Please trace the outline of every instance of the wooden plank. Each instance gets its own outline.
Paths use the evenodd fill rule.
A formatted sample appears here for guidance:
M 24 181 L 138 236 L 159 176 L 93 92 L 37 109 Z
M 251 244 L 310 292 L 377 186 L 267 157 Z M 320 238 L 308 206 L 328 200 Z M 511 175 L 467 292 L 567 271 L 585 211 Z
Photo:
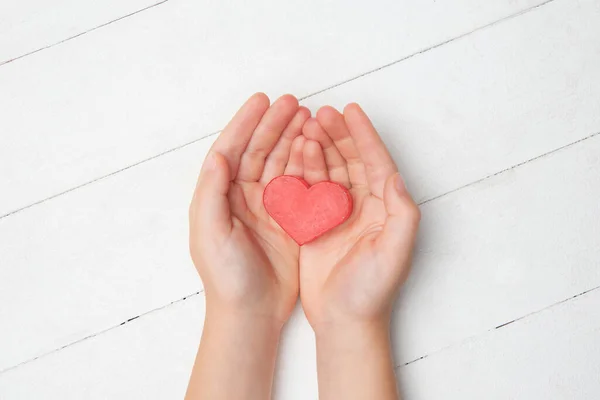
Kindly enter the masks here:
M 4 369 L 104 329 L 199 290 L 200 286 L 187 255 L 187 205 L 200 163 L 213 138 L 194 144 L 52 200 L 0 220 L 0 283 L 0 304 L 11 305 L 0 308 L 0 319 L 12 329 L 0 332 L 0 369 Z M 437 201 L 426 204 L 421 249 L 404 301 L 421 300 L 398 315 L 398 322 L 402 327 L 409 319 L 416 329 L 402 337 L 397 349 L 400 360 L 408 361 L 421 355 L 427 349 L 437 349 L 583 290 L 598 279 L 590 262 L 598 258 L 593 241 L 598 214 L 589 192 L 597 180 L 598 166 L 584 149 L 596 139 L 559 153 L 565 154 L 578 149 L 577 157 L 551 164 L 547 169 L 540 167 L 504 192 L 505 207 L 520 219 L 518 197 L 550 171 L 561 170 L 564 176 L 574 176 L 564 183 L 576 197 L 555 196 L 539 201 L 536 209 L 523 208 L 537 216 L 523 215 L 523 225 L 501 225 L 496 236 L 494 226 L 483 223 L 489 220 L 504 222 L 502 211 L 494 207 L 494 198 L 476 197 L 467 189 L 468 210 L 462 208 L 461 191 L 438 201 L 446 205 L 437 209 Z M 542 46 L 534 41 L 521 40 L 520 45 L 539 52 L 531 56 L 530 66 L 553 62 L 558 74 L 569 66 L 560 64 L 565 55 L 555 56 L 552 49 L 570 38 L 581 40 L 581 51 L 597 27 L 584 21 L 595 16 L 593 7 L 571 8 L 571 3 L 558 1 L 523 17 L 534 38 L 551 29 L 555 41 Z M 516 240 L 537 240 L 528 251 L 518 247 L 515 261 L 505 260 L 507 267 L 526 265 L 531 249 L 540 251 L 545 240 L 556 240 L 550 226 L 538 223 L 538 218 L 566 225 L 574 220 L 582 225 L 567 234 L 570 241 L 548 252 L 562 260 L 569 256 L 581 262 L 578 275 L 570 276 L 561 269 L 565 264 L 548 259 L 548 286 L 537 285 L 541 264 L 533 264 L 534 276 L 528 274 L 528 268 L 506 285 L 493 286 L 497 275 L 505 272 L 502 268 L 483 268 L 496 260 L 485 258 L 481 249 L 505 256 Z M 496 130 L 477 119 L 481 109 L 476 108 L 463 119 L 496 135 L 482 143 L 467 135 L 473 157 L 465 158 L 461 139 L 450 141 L 445 153 L 447 166 L 455 171 L 451 187 L 459 186 L 465 173 L 473 179 L 484 177 L 490 167 L 481 163 L 494 156 L 488 141 L 502 142 L 523 121 L 511 114 L 500 114 L 494 122 L 504 129 Z M 415 139 L 422 147 L 413 149 L 414 167 L 408 169 L 401 145 L 410 140 L 403 131 L 394 137 L 385 129 L 386 139 L 420 197 L 426 198 L 437 194 L 438 177 L 429 166 L 439 163 L 434 136 L 425 142 Z M 478 281 L 491 290 L 491 303 L 498 308 L 493 314 L 476 308 L 469 316 L 451 314 L 455 320 L 445 319 L 447 332 L 438 336 L 423 334 L 422 328 L 432 330 L 432 322 L 422 310 L 441 314 L 446 300 L 433 302 L 431 293 L 465 294 L 455 300 L 457 304 L 487 293 L 478 289 Z M 575 118 L 563 112 L 554 117 L 554 124 L 565 126 L 570 121 L 579 136 L 588 125 L 593 127 L 597 117 L 584 102 L 597 89 L 591 84 L 586 90 L 570 95 L 582 105 Z M 561 96 L 550 97 L 546 103 L 523 96 L 520 109 L 538 122 L 552 114 Z M 506 85 L 505 80 L 492 80 L 496 84 L 478 95 L 480 103 L 501 105 L 515 100 L 500 89 Z M 512 20 L 486 31 L 487 43 L 499 47 L 519 25 Z M 533 130 L 527 142 L 527 156 L 546 150 L 545 132 Z M 441 66 L 453 65 L 452 51 L 439 58 L 420 57 L 424 71 L 429 64 Z M 454 87 L 448 98 L 464 98 L 481 83 L 477 81 L 471 86 Z M 543 90 L 553 81 L 534 80 L 528 91 Z M 431 120 L 445 122 L 445 109 L 432 108 Z M 513 291 L 532 290 L 529 296 L 514 296 L 514 303 L 502 299 Z M 474 48 L 473 39 L 466 38 L 455 52 L 464 57 L 464 48 Z M 594 77 L 595 69 L 581 70 L 580 80 L 586 84 Z M 572 221 L 568 218 L 571 207 L 571 202 L 583 200 Z M 417 85 L 412 93 L 396 91 L 398 98 L 420 96 Z M 397 105 L 381 102 L 389 117 Z M 545 180 L 542 190 L 555 190 L 555 182 Z M 379 113 L 375 121 L 391 124 L 397 120 L 383 118 Z M 506 57 L 514 53 L 524 52 L 516 42 Z M 499 169 L 509 168 L 515 159 L 508 157 Z M 565 23 L 557 28 L 554 18 L 559 16 Z M 571 130 L 566 132 L 567 140 L 573 139 Z M 484 170 L 479 176 L 472 173 L 479 168 Z M 373 82 L 365 80 L 365 85 L 371 89 Z M 464 320 L 459 328 L 451 324 Z M 455 270 L 440 270 L 448 265 Z M 417 341 L 420 334 L 428 340 Z M 511 78 L 519 75 L 516 67 Z M 527 75 L 529 67 L 520 72 Z M 387 90 L 397 90 L 391 84 Z
M 457 0 L 441 2 L 383 1 L 356 4 L 350 7 L 342 0 L 326 2 L 311 0 L 295 4 L 292 12 L 286 2 L 262 0 L 242 6 L 232 1 L 171 1 L 54 47 L 0 67 L 1 146 L 0 151 L 0 216 L 60 193 L 220 129 L 243 100 L 254 91 L 265 91 L 274 97 L 287 91 L 302 96 L 315 92 L 543 2 L 539 0 L 499 0 L 482 7 L 480 0 Z
M 426 204 L 422 207 L 424 218 L 413 273 L 405 288 L 395 317 L 396 357 L 401 364 L 463 340 L 600 284 L 600 271 L 596 268 L 600 253 L 597 230 L 600 225 L 600 211 L 597 199 L 600 186 L 600 135 Z M 1 242 L 0 257 L 8 267 L 0 269 L 0 304 L 17 306 L 2 307 L 2 324 L 12 328 L 1 332 L 2 367 L 6 368 L 77 340 L 199 290 L 200 285 L 187 254 L 186 210 L 197 164 L 210 144 L 206 140 L 29 210 L 14 218 L 9 217 L 0 221 Z
M 600 353 L 598 334 L 600 330 L 600 290 L 596 290 L 460 344 L 428 356 L 398 370 L 401 391 L 405 399 L 538 399 L 593 399 L 600 391 L 598 378 Z M 200 295 L 143 316 L 125 325 L 101 334 L 0 375 L 0 392 L 5 400 L 32 398 L 57 399 L 104 399 L 109 398 L 152 399 L 183 398 L 201 330 L 205 299 Z M 314 345 L 309 326 L 289 326 L 282 342 L 275 383 L 275 399 L 304 399 L 317 397 Z
M 201 290 L 201 285 L 189 256 L 187 210 L 201 162 L 214 137 L 209 137 L 196 144 L 164 156 L 20 213 L 0 220 L 0 320 L 4 329 L 0 330 L 0 371 L 14 365 L 123 322 L 142 313 Z
M 593 138 L 485 180 L 421 206 L 423 217 L 413 270 L 400 299 L 395 316 L 395 326 L 397 330 L 396 357 L 399 364 L 408 362 L 525 315 L 600 285 L 600 241 L 598 231 L 600 224 L 600 134 Z
M 183 398 L 200 338 L 205 309 L 204 296 L 200 294 L 149 313 L 123 325 L 94 336 L 76 344 L 0 374 L 0 392 L 3 400 L 29 399 L 35 393 L 43 394 L 42 398 L 50 400 L 59 399 L 160 399 Z M 301 307 L 297 307 L 283 334 L 280 344 L 275 376 L 274 399 L 304 399 L 316 397 L 317 383 L 314 335 L 303 314 Z
M 600 55 L 598 48 L 600 4 L 592 0 L 557 0 L 536 10 L 364 77 L 308 99 L 305 103 L 313 108 L 319 105 L 330 104 L 340 107 L 350 101 L 356 101 L 366 109 L 386 142 L 395 154 L 404 176 L 418 201 L 424 201 L 591 135 L 600 132 Z
M 123 325 L 0 375 L 0 393 L 3 400 L 29 399 L 38 398 L 50 400 L 69 399 L 183 399 L 202 330 L 204 314 L 204 296 L 198 295 L 187 300 L 153 312 Z
M 106 0 L 101 2 L 90 0 L 61 0 L 49 2 L 42 0 L 28 0 L 24 1 L 8 1 L 0 3 L 0 65 L 38 50 L 55 44 L 69 38 L 79 35 L 97 27 L 161 2 L 157 0 L 130 0 L 126 1 L 112 0 Z
M 510 399 L 543 399 L 552 400 L 575 399 L 596 399 L 600 394 L 600 323 L 600 289 L 592 292 L 471 340 L 463 344 L 438 353 L 399 369 L 400 385 L 405 399 L 458 399 L 462 400 L 477 399 L 501 400 Z

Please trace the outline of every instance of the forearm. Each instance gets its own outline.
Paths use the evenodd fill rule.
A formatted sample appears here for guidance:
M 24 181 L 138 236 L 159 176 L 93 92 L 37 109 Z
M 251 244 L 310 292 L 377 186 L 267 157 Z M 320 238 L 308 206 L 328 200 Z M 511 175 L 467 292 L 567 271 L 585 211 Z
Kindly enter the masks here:
M 317 344 L 317 362 L 320 400 L 334 399 L 357 400 L 369 399 L 388 400 L 394 400 L 398 399 L 397 389 L 389 335 L 389 322 L 375 322 L 373 323 L 360 323 L 334 327 L 325 327 L 318 331 L 316 340 Z
M 270 398 L 277 349 L 281 328 L 280 324 L 267 318 L 239 315 L 212 313 L 207 313 L 201 341 L 186 396 L 186 400 L 208 399 L 212 400 L 225 399 L 229 400 L 244 399 L 258 399 L 262 400 Z

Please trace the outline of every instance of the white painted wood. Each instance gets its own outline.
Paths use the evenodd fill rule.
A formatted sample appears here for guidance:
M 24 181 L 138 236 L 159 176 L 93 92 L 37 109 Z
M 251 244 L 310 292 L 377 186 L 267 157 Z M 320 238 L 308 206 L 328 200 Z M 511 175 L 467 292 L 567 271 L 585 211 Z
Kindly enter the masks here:
M 465 188 L 421 206 L 423 217 L 413 270 L 398 302 L 395 317 L 397 363 L 402 364 L 443 348 L 600 285 L 600 201 L 600 135 Z
M 160 2 L 160 0 L 105 0 L 101 1 L 85 0 L 54 0 L 50 2 L 42 0 L 23 0 L 15 1 L 5 0 L 0 2 L 0 64 L 1 64 L 87 31 Z
M 600 135 L 592 138 L 424 205 L 422 230 L 413 273 L 405 288 L 395 319 L 397 362 L 401 364 L 468 338 L 600 284 L 598 232 L 600 209 L 597 201 L 600 182 Z M 13 327 L 0 333 L 0 361 L 4 369 L 122 322 L 130 318 L 199 290 L 200 286 L 187 253 L 187 204 L 199 162 L 210 143 L 205 140 L 0 221 L 1 242 L 0 257 L 8 267 L 0 268 L 2 325 Z
M 0 370 L 45 353 L 201 289 L 187 253 L 187 206 L 199 164 L 210 144 L 210 138 L 0 220 L 0 305 L 0 320 L 12 329 L 0 331 Z M 545 169 L 537 170 L 516 186 L 505 189 L 506 204 L 524 225 L 501 225 L 499 231 L 486 220 L 504 222 L 502 211 L 490 206 L 491 198 L 467 197 L 472 207 L 465 210 L 459 193 L 440 200 L 442 205 L 454 198 L 455 203 L 437 209 L 436 202 L 426 205 L 421 252 L 405 301 L 416 301 L 398 316 L 401 327 L 409 321 L 416 329 L 401 338 L 397 352 L 400 361 L 410 361 L 426 350 L 445 346 L 585 289 L 598 279 L 589 261 L 598 260 L 594 238 L 598 214 L 588 194 L 599 168 L 594 164 L 570 165 L 570 170 L 557 163 L 550 167 L 581 178 L 572 180 L 572 190 L 584 199 L 575 217 L 582 221 L 577 230 L 567 232 L 570 241 L 547 252 L 562 260 L 569 256 L 580 261 L 580 271 L 572 277 L 563 270 L 565 264 L 548 257 L 549 285 L 531 285 L 547 272 L 540 263 L 530 268 L 524 255 L 546 252 L 542 244 L 552 238 L 555 219 L 567 227 L 573 221 L 565 210 L 576 198 L 550 197 L 530 211 L 539 219 L 547 219 L 548 227 L 529 215 L 520 215 L 517 201 L 523 192 L 549 172 Z M 513 135 L 526 114 L 545 129 L 544 120 L 552 117 L 554 126 L 572 125 L 576 132 L 565 130 L 566 141 L 582 135 L 585 130 L 598 127 L 593 104 L 595 68 L 578 70 L 580 82 L 587 83 L 586 90 L 569 94 L 580 107 L 575 114 L 552 112 L 562 105 L 559 95 L 545 99 L 525 95 L 536 90 L 548 95 L 563 89 L 552 86 L 570 65 L 561 64 L 564 55 L 554 57 L 554 48 L 569 50 L 564 43 L 579 44 L 589 66 L 598 61 L 586 52 L 597 25 L 583 22 L 598 15 L 590 2 L 579 2 L 574 9 L 569 1 L 557 1 L 522 17 L 532 37 L 538 38 L 542 31 L 551 31 L 555 42 L 542 44 L 522 39 L 515 44 L 510 33 L 520 28 L 516 18 L 448 46 L 455 46 L 452 52 L 443 51 L 446 46 L 406 62 L 423 64 L 410 67 L 415 80 L 432 65 L 449 66 L 455 57 L 467 57 L 483 34 L 487 39 L 480 44 L 505 49 L 506 65 L 516 62 L 510 55 L 527 53 L 521 46 L 532 51 L 527 68 L 493 80 L 484 92 L 474 92 L 484 79 L 458 80 L 465 85 L 450 86 L 443 103 L 472 97 L 473 112 L 461 116 L 466 139 L 459 139 L 460 124 L 455 121 L 455 141 L 445 140 L 441 129 L 427 139 L 400 130 L 393 138 L 387 128 L 383 131 L 396 157 L 402 165 L 413 190 L 423 199 L 463 184 L 465 175 L 473 179 L 484 177 L 492 168 L 503 169 L 546 150 L 548 131 L 532 129 L 524 145 L 528 157 L 516 159 L 508 154 L 504 163 L 484 164 L 495 157 L 491 143 L 518 143 Z M 435 293 L 464 293 L 448 304 L 461 304 L 491 292 L 490 303 L 499 308 L 492 313 L 476 308 L 463 322 L 451 311 L 439 336 L 432 333 L 441 328 L 419 310 L 447 315 L 446 297 L 433 301 Z M 532 85 L 520 96 L 510 96 L 503 90 L 509 81 L 547 63 L 553 63 L 557 79 L 537 80 L 530 74 Z M 523 276 L 508 276 L 506 286 L 493 284 L 506 273 L 486 251 L 508 257 L 510 245 L 517 245 L 516 259 L 503 259 L 508 269 L 523 266 Z M 520 100 L 519 114 L 503 113 L 494 118 L 494 125 L 480 115 L 479 103 L 511 112 L 506 104 Z M 396 103 L 381 102 L 384 113 L 375 110 L 378 125 L 402 126 L 402 120 L 395 119 Z M 398 98 L 425 97 L 416 84 L 410 93 L 390 85 L 377 93 L 386 99 L 393 90 Z M 446 107 L 432 107 L 429 118 L 441 126 L 451 126 Z M 465 63 L 474 78 L 486 73 L 487 64 Z M 419 146 L 409 153 L 413 164 L 409 167 L 403 145 L 413 138 Z M 323 93 L 322 101 L 340 102 L 347 98 L 342 92 L 336 101 L 334 91 Z M 451 184 L 438 181 L 438 175 L 446 175 L 446 168 L 454 171 Z M 518 240 L 539 239 L 524 251 Z M 549 135 L 551 144 L 558 145 L 559 129 Z M 486 132 L 490 136 L 482 143 L 473 132 Z M 369 105 L 366 89 L 354 89 Z M 544 190 L 555 190 L 555 182 L 544 181 Z M 472 157 L 464 157 L 463 143 L 468 143 Z M 406 71 L 397 68 L 395 79 L 401 80 Z M 366 87 L 374 88 L 370 77 L 362 81 Z M 502 298 L 518 290 L 512 302 Z M 557 27 L 555 19 L 560 17 L 564 24 Z M 570 58 L 580 55 L 573 49 Z M 436 141 L 449 144 L 442 148 Z M 543 92 L 549 84 L 553 90 Z
M 172 399 L 183 398 L 200 338 L 204 315 L 204 296 L 200 294 L 147 314 L 126 324 L 0 374 L 0 395 L 3 400 L 27 399 L 39 397 L 48 400 L 57 399 Z M 275 399 L 307 399 L 309 394 L 316 398 L 317 388 L 316 361 L 314 335 L 299 305 L 284 330 L 280 345 L 273 392 Z
M 2 115 L 0 157 L 0 216 L 221 129 L 242 100 L 255 91 L 265 91 L 274 96 L 288 91 L 301 96 L 310 94 L 540 3 L 544 0 L 499 0 L 482 5 L 480 0 L 427 1 L 393 0 L 349 3 L 341 0 L 326 2 L 315 0 L 294 3 L 292 11 L 288 2 L 265 0 L 244 4 L 228 1 L 173 0 L 54 47 L 0 67 L 0 108 Z
M 397 370 L 403 398 L 413 400 L 450 399 L 462 400 L 497 399 L 557 400 L 570 399 L 596 399 L 600 393 L 599 369 L 600 347 L 598 336 L 600 329 L 600 290 L 596 290 L 460 344 L 429 355 L 423 359 Z M 162 399 L 183 397 L 200 335 L 204 308 L 204 297 L 199 295 L 141 317 L 129 323 L 4 373 L 0 377 L 0 392 L 5 400 L 41 398 L 51 400 L 124 398 L 131 399 Z M 282 342 L 275 385 L 275 399 L 303 399 L 318 398 L 315 368 L 314 340 L 308 326 L 295 314 Z
M 38 397 L 49 400 L 68 399 L 179 399 L 183 398 L 200 339 L 204 316 L 204 295 L 200 294 L 144 315 L 130 322 L 0 374 L 0 393 L 2 400 L 26 399 Z M 309 394 L 316 398 L 317 388 L 316 359 L 314 334 L 298 304 L 284 330 L 280 344 L 273 391 L 275 399 L 307 399 Z
M 187 215 L 189 203 L 201 163 L 214 137 L 209 137 L 200 142 L 64 195 L 15 215 L 0 219 L 0 319 L 3 327 L 12 327 L 0 330 L 0 370 L 73 342 L 200 290 L 201 285 L 189 256 Z
M 356 101 L 366 109 L 386 142 L 393 150 L 404 176 L 418 201 L 426 200 L 588 136 L 600 132 L 600 54 L 598 50 L 600 33 L 600 2 L 592 0 L 557 0 L 536 10 L 443 46 L 308 99 L 306 103 L 314 108 L 325 103 L 341 107 L 349 101 Z
M 481 399 L 498 400 L 514 399 L 523 400 L 563 400 L 572 399 L 591 400 L 600 398 L 600 289 L 587 294 L 461 344 L 399 369 L 400 386 L 406 400 L 427 400 L 436 399 L 477 400 Z
M 183 399 L 202 330 L 204 315 L 204 296 L 199 295 L 143 316 L 124 325 L 93 337 L 0 375 L 0 396 L 3 400 L 40 399 L 50 400 L 55 399 Z

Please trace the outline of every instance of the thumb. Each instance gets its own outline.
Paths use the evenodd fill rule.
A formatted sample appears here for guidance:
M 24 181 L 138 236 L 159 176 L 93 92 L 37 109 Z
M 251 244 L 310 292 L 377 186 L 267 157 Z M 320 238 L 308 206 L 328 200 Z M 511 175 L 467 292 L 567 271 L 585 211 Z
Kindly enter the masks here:
M 418 207 L 407 190 L 403 179 L 399 173 L 395 173 L 386 180 L 384 188 L 384 203 L 386 211 L 388 215 L 382 232 L 377 241 L 381 254 L 394 263 L 404 264 L 410 261 L 421 215 Z
M 228 198 L 231 177 L 228 163 L 224 156 L 216 151 L 211 151 L 204 162 L 196 187 L 191 207 L 190 213 L 194 225 L 213 231 L 229 232 L 231 228 L 231 219 L 230 206 Z

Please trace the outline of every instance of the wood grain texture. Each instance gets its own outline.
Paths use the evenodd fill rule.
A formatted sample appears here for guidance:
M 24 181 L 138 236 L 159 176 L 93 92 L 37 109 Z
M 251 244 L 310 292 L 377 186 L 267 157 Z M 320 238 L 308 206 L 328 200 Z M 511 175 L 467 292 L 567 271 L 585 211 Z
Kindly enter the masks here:
M 274 97 L 287 92 L 305 96 L 407 56 L 543 2 L 539 0 L 499 0 L 482 7 L 479 0 L 428 1 L 386 0 L 349 5 L 341 0 L 326 2 L 311 0 L 295 4 L 291 13 L 287 2 L 264 0 L 241 7 L 238 2 L 218 1 L 173 0 L 46 50 L 0 67 L 0 108 L 2 115 L 0 158 L 0 216 L 4 215 L 221 129 L 240 103 L 254 91 L 265 91 Z
M 396 361 L 400 365 L 464 340 L 586 291 L 600 286 L 600 242 L 599 238 L 600 214 L 600 139 L 600 135 L 485 180 L 421 206 L 423 216 L 412 273 L 401 294 L 395 313 Z
M 22 366 L 0 374 L 0 392 L 3 400 L 17 400 L 39 397 L 47 400 L 70 399 L 158 399 L 183 398 L 200 338 L 205 310 L 205 297 L 200 294 L 144 315 L 123 325 L 107 331 Z M 316 362 L 313 333 L 298 305 L 284 330 L 279 349 L 273 392 L 275 399 L 299 399 L 316 398 L 317 389 Z
M 600 289 L 539 313 L 446 350 L 432 355 L 398 370 L 401 390 L 405 399 L 417 400 L 444 399 L 476 400 L 534 399 L 560 400 L 569 399 L 596 399 L 600 394 L 600 340 Z
M 88 339 L 19 368 L 0 374 L 0 394 L 3 400 L 32 399 L 38 398 L 45 399 L 183 399 L 202 330 L 204 314 L 204 296 L 196 295 L 184 301 L 143 316 L 124 325 Z
M 581 292 L 600 285 L 600 273 L 596 267 L 600 254 L 597 238 L 600 214 L 596 193 L 600 185 L 600 135 L 423 205 L 422 228 L 412 275 L 404 290 L 395 314 L 396 360 L 400 364 L 456 343 Z M 0 248 L 0 257 L 13 267 L 0 269 L 4 289 L 0 295 L 0 303 L 20 306 L 3 308 L 2 321 L 13 329 L 2 332 L 2 364 L 6 368 L 127 320 L 132 317 L 201 289 L 187 253 L 186 209 L 194 178 L 190 172 L 210 143 L 203 142 L 185 149 L 34 208 L 16 218 L 7 218 L 1 221 L 2 242 L 11 244 Z
M 358 102 L 370 115 L 384 140 L 394 154 L 405 179 L 418 202 L 430 199 L 548 152 L 600 132 L 600 53 L 598 49 L 600 3 L 593 0 L 557 0 L 533 11 L 415 57 L 308 99 L 305 103 L 313 108 L 323 104 L 331 104 L 340 108 L 350 101 Z
M 98 27 L 162 2 L 158 0 L 130 0 L 126 1 L 112 0 L 95 1 L 91 0 L 54 0 L 50 2 L 42 0 L 21 0 L 19 1 L 6 1 L 0 2 L 0 65 L 39 50 L 85 33 Z
M 314 96 L 303 102 L 312 108 L 358 100 L 372 116 L 421 206 L 423 219 L 413 271 L 396 305 L 392 335 L 402 390 L 406 399 L 594 399 L 598 397 L 600 311 L 600 241 L 600 54 L 598 50 L 600 3 L 590 0 L 556 0 L 541 7 Z M 0 108 L 3 112 L 0 153 L 0 215 L 119 169 L 221 128 L 240 99 L 260 87 L 275 95 L 287 91 L 307 94 L 484 21 L 533 2 L 497 2 L 480 8 L 475 1 L 423 2 L 405 10 L 407 28 L 393 25 L 400 6 L 381 3 L 350 11 L 330 25 L 324 23 L 338 8 L 313 16 L 313 9 L 303 8 L 283 22 L 254 18 L 265 26 L 255 31 L 229 2 L 201 3 L 215 12 L 227 11 L 248 33 L 209 34 L 219 24 L 195 13 L 199 6 L 188 1 L 171 2 L 43 52 L 0 67 Z M 187 250 L 187 208 L 199 167 L 215 136 L 209 137 L 1 219 L 0 223 L 0 372 L 0 399 L 182 398 L 202 326 L 203 294 L 169 304 L 202 290 Z M 316 398 L 314 337 L 298 307 L 284 335 L 278 369 L 276 399 Z M 355 30 L 361 14 L 381 22 L 381 29 Z M 439 28 L 417 26 L 426 19 L 439 22 Z M 338 46 L 343 37 L 354 40 L 355 47 Z M 221 50 L 239 48 L 233 55 Z
M 598 363 L 600 348 L 597 338 L 600 331 L 600 290 L 596 290 L 460 344 L 432 354 L 423 359 L 398 369 L 399 382 L 403 398 L 412 400 L 427 399 L 472 400 L 487 399 L 595 399 L 600 392 Z M 18 400 L 26 398 L 42 398 L 50 400 L 125 398 L 132 399 L 151 399 L 182 398 L 200 335 L 204 308 L 204 297 L 199 295 L 136 319 L 127 324 L 0 375 L 0 392 L 5 400 Z M 288 400 L 317 398 L 314 346 L 309 329 L 295 313 L 282 344 L 275 385 L 274 398 Z
M 201 285 L 189 256 L 187 215 L 189 203 L 201 163 L 214 137 L 210 137 L 196 144 L 128 170 L 12 216 L 0 220 L 0 259 L 2 263 L 0 270 L 0 320 L 12 329 L 0 331 L 0 370 L 116 325 L 140 314 L 201 290 Z
M 558 1 L 410 60 L 410 78 L 422 84 L 409 84 L 403 63 L 311 98 L 311 104 L 344 102 L 355 93 L 373 114 L 374 118 L 419 200 L 430 198 L 544 153 L 554 146 L 563 145 L 600 128 L 594 97 L 600 92 L 595 81 L 598 54 L 587 50 L 598 27 L 591 22 L 599 13 L 595 3 Z M 214 136 L 0 220 L 0 283 L 0 317 L 11 329 L 0 332 L 0 371 L 201 290 L 187 252 L 187 207 L 199 166 Z M 497 198 L 473 195 L 471 188 L 426 204 L 421 245 L 413 276 L 402 301 L 412 305 L 400 308 L 399 330 L 410 320 L 415 329 L 401 336 L 396 349 L 399 362 L 406 362 L 437 349 L 574 294 L 597 282 L 597 273 L 590 263 L 598 255 L 593 241 L 598 214 L 588 191 L 594 190 L 598 169 L 591 154 L 588 163 L 581 163 L 581 156 L 561 162 L 536 170 L 498 193 L 507 211 L 497 208 Z M 574 85 L 570 97 L 582 106 L 573 114 L 554 112 L 562 107 L 561 85 L 570 66 L 556 48 L 584 58 L 588 67 L 577 70 L 584 89 Z M 563 194 L 540 199 L 531 191 L 540 180 L 543 190 L 554 191 L 553 170 L 575 177 L 564 183 L 584 201 L 571 220 L 571 198 Z M 479 46 L 505 49 L 503 58 L 495 52 L 483 56 L 506 62 L 497 79 L 484 80 L 493 64 L 472 62 Z M 535 284 L 545 264 L 533 264 L 530 275 L 527 255 L 544 253 L 547 239 L 557 245 L 548 252 L 548 285 Z M 490 292 L 489 301 L 466 316 L 456 314 L 461 306 Z M 570 277 L 550 255 L 560 260 L 573 257 L 581 262 L 577 273 Z M 518 19 L 523 19 L 533 40 L 515 40 L 511 33 L 519 29 Z M 559 247 L 553 220 L 569 228 L 565 235 L 570 241 Z M 437 316 L 445 323 L 442 333 L 436 336 L 438 328 L 420 309 Z M 555 75 L 545 71 L 546 79 L 534 79 L 536 70 L 551 63 Z M 438 86 L 428 86 L 432 76 L 422 73 L 438 66 Z M 550 43 L 536 40 L 549 30 L 554 36 Z M 447 113 L 449 104 L 460 104 L 461 114 Z M 521 203 L 521 192 L 527 193 L 535 208 Z M 464 293 L 450 301 L 434 295 Z M 480 109 L 501 110 L 491 119 Z M 502 218 L 508 210 L 521 224 Z M 529 85 L 527 90 L 507 84 L 514 81 Z M 429 123 L 421 131 L 401 129 Z M 508 275 L 503 265 L 525 275 Z M 572 148 L 585 149 L 597 138 Z M 518 63 L 512 54 L 522 55 L 527 62 Z M 445 106 L 428 106 L 429 98 Z M 374 107 L 375 98 L 382 98 L 379 109 Z M 375 79 L 382 74 L 387 86 Z M 521 102 L 517 110 L 512 106 L 517 98 Z M 568 48 L 581 45 L 581 53 Z M 497 178 L 516 175 L 513 170 Z M 474 187 L 487 187 L 492 179 Z M 514 301 L 503 301 L 514 292 Z M 345 92 L 343 87 L 352 85 L 353 91 Z M 411 105 L 410 99 L 428 112 Z M 493 255 L 504 256 L 499 264 Z M 517 252 L 511 260 L 511 245 Z M 535 239 L 528 248 L 521 245 Z M 569 154 L 570 148 L 558 154 Z

